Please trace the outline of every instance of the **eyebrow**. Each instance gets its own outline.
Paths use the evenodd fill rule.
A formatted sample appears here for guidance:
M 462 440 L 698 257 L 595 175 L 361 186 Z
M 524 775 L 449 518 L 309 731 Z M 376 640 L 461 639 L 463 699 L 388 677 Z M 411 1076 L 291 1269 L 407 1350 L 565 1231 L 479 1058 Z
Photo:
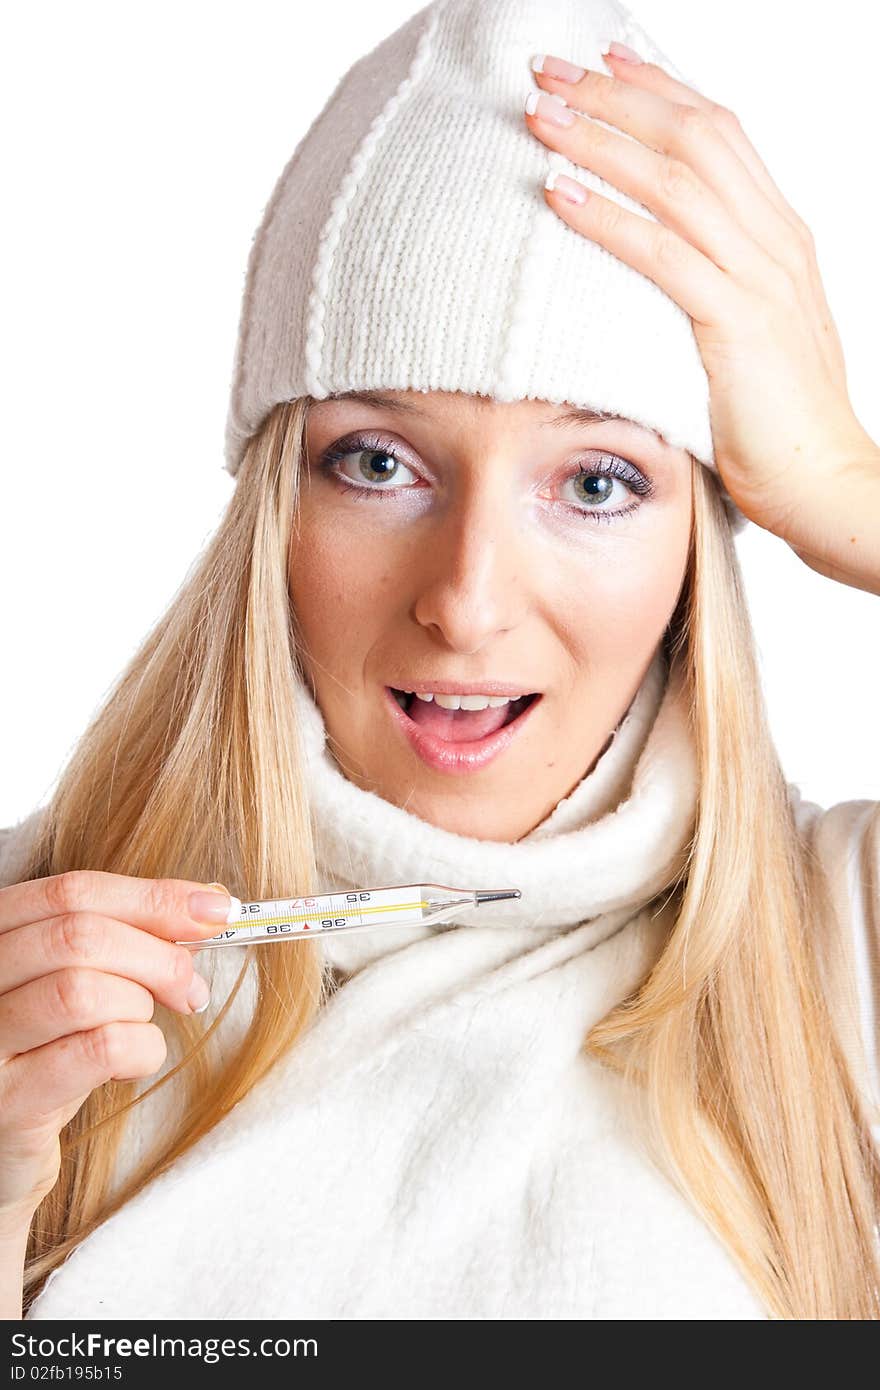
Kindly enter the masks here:
M 575 424 L 584 425 L 611 420 L 632 426 L 660 438 L 658 431 L 623 416 L 584 407 L 572 407 L 546 421 L 541 422 L 542 426 L 563 427 Z M 331 393 L 326 399 L 334 401 L 352 401 L 365 405 L 406 415 L 424 416 L 426 412 L 414 402 L 398 400 L 379 392 L 364 390 Z M 474 394 L 473 399 L 483 406 L 491 404 L 491 397 Z

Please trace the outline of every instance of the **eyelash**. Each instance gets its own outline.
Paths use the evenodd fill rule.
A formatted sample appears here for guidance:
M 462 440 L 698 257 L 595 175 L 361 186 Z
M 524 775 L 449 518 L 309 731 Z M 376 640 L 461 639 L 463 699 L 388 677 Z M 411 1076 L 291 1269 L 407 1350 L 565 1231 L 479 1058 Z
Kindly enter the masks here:
M 343 440 L 326 451 L 319 460 L 319 470 L 341 490 L 352 494 L 357 501 L 373 498 L 384 501 L 391 493 L 407 491 L 407 487 L 362 486 L 354 484 L 335 471 L 335 465 L 350 454 L 368 452 L 380 453 L 389 456 L 407 468 L 411 467 L 397 452 L 392 443 L 376 435 L 357 435 Z M 644 500 L 650 497 L 654 490 L 654 484 L 617 455 L 602 452 L 602 460 L 588 466 L 580 466 L 567 476 L 566 481 L 582 476 L 608 476 L 617 478 L 628 485 L 631 491 Z M 627 506 L 612 510 L 594 510 L 566 504 L 568 510 L 583 518 L 610 523 L 632 512 L 642 505 L 642 501 L 636 500 Z M 620 467 L 610 466 L 604 460 L 614 460 Z

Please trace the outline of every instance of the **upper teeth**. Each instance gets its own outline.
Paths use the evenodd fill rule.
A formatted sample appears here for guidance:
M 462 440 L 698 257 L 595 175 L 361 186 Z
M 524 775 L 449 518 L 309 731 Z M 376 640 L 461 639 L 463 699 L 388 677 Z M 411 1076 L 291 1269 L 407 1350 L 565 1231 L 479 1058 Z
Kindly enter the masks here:
M 479 694 L 465 695 L 452 694 L 404 692 L 408 694 L 416 694 L 416 697 L 427 702 L 434 700 L 441 707 L 453 710 L 457 709 L 476 710 L 484 709 L 488 707 L 499 707 L 521 697 L 493 697 Z

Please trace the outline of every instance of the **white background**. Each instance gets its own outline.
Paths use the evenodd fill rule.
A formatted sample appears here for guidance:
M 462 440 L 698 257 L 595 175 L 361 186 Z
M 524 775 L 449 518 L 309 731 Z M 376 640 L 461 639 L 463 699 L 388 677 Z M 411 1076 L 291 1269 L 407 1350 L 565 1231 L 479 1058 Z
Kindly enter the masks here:
M 319 5 L 271 2 L 110 4 L 81 1 L 7 6 L 0 49 L 4 209 L 0 230 L 4 460 L 0 495 L 4 654 L 0 826 L 12 824 L 47 799 L 65 760 L 102 696 L 176 591 L 225 510 L 235 484 L 223 468 L 223 429 L 244 276 L 251 240 L 279 172 L 343 72 L 420 7 L 405 0 L 335 0 Z M 788 0 L 643 0 L 629 7 L 678 67 L 708 95 L 734 108 L 784 195 L 813 229 L 828 297 L 845 348 L 852 403 L 864 427 L 879 441 L 876 104 L 880 17 L 864 0 L 838 0 L 831 12 Z M 777 539 L 751 526 L 739 541 L 773 729 L 788 779 L 822 806 L 850 798 L 880 798 L 880 598 L 817 577 Z

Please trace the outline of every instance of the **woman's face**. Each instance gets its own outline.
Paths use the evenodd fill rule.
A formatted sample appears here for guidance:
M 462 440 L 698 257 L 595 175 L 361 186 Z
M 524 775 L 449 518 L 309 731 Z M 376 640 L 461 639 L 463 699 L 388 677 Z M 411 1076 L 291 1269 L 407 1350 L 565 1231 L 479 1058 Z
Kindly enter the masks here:
M 690 455 L 663 442 L 652 431 L 623 420 L 592 421 L 573 407 L 532 400 L 509 403 L 457 392 L 382 391 L 316 401 L 310 406 L 297 521 L 290 549 L 289 591 L 302 644 L 302 661 L 326 724 L 332 753 L 348 780 L 444 829 L 475 838 L 515 842 L 540 823 L 594 765 L 635 696 L 671 618 L 685 577 L 692 512 Z M 415 702 L 415 720 L 404 714 L 387 688 L 439 692 L 506 685 L 541 696 L 502 738 L 475 737 L 486 725 L 520 709 L 455 714 L 432 702 Z M 485 760 L 491 744 L 507 744 Z

